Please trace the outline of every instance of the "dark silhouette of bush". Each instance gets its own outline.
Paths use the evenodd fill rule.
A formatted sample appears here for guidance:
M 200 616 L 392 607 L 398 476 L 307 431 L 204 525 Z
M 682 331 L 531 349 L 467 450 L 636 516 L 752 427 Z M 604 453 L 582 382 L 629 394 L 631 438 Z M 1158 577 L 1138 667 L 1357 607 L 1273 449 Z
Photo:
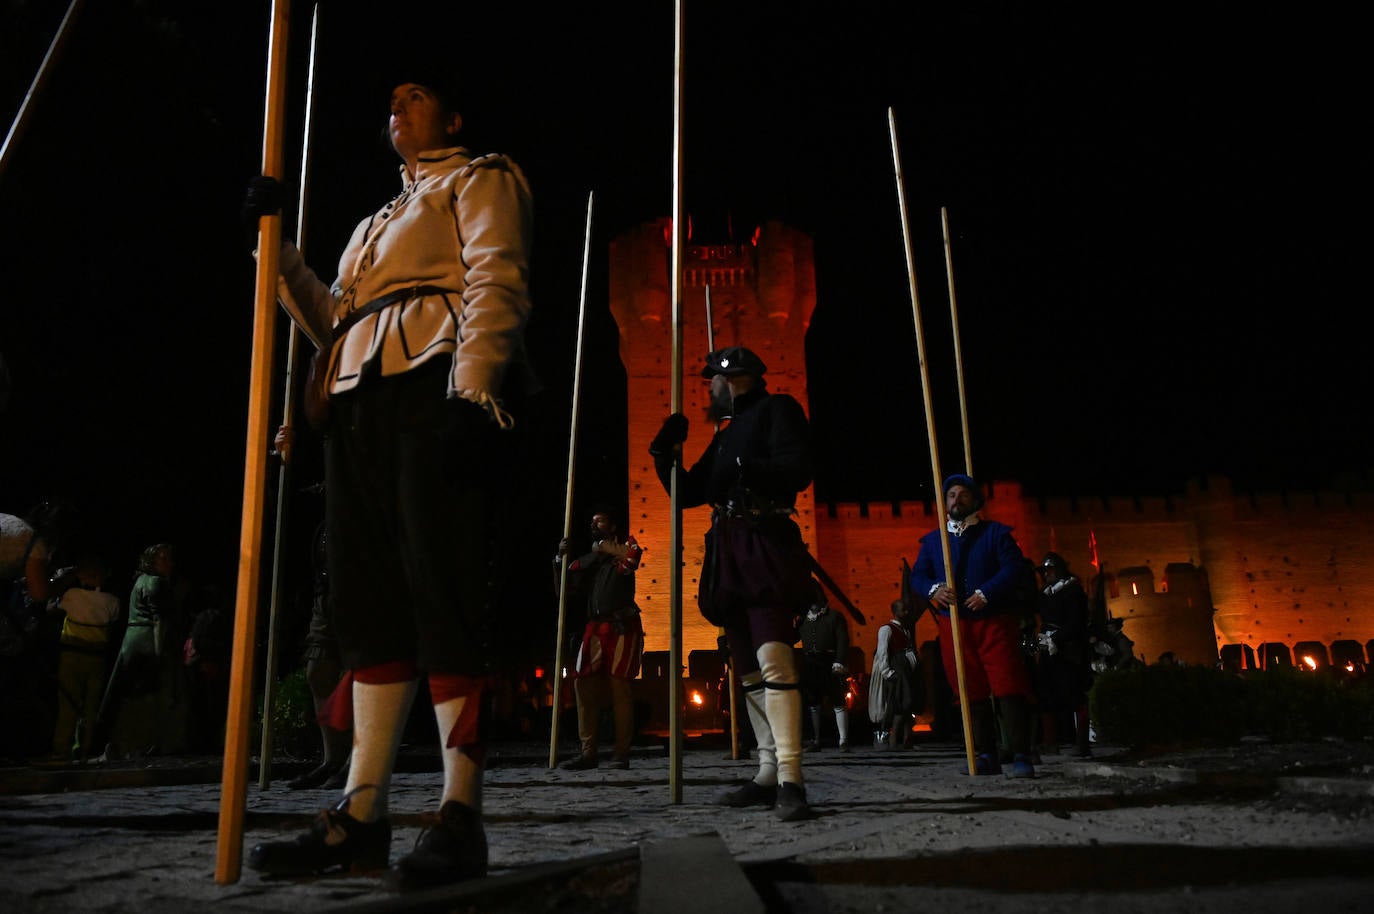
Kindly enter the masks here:
M 1333 669 L 1314 672 L 1291 668 L 1234 673 L 1203 666 L 1157 664 L 1099 673 L 1090 692 L 1090 714 L 1100 742 L 1129 748 L 1236 743 L 1243 737 L 1261 737 L 1277 742 L 1307 741 L 1328 738 L 1355 740 L 1374 738 L 1374 682 L 1366 677 L 1350 678 Z

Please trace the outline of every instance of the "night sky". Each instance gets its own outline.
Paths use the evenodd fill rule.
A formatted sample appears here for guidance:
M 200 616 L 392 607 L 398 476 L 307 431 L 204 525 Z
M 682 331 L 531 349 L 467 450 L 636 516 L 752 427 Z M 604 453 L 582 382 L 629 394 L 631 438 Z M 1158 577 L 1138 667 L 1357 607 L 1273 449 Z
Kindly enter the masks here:
M 1243 491 L 1367 485 L 1374 462 L 1364 400 L 1372 388 L 1358 310 L 1367 302 L 1367 158 L 1356 24 L 1318 6 L 1273 16 L 1219 3 L 1055 5 L 687 2 L 683 189 L 697 242 L 741 242 L 765 219 L 786 221 L 815 238 L 818 301 L 808 345 L 812 418 L 820 445 L 819 500 L 895 500 L 929 496 L 930 459 L 887 115 L 897 122 L 942 467 L 961 470 L 964 457 L 939 214 L 949 215 L 975 473 L 1022 482 L 1029 495 L 1177 494 L 1190 478 L 1220 472 Z M 12 376 L 0 453 L 0 512 L 21 513 L 40 497 L 66 496 L 81 508 L 85 535 L 122 561 L 158 539 L 191 546 L 202 574 L 233 581 L 241 511 L 254 267 L 238 213 L 244 186 L 261 165 L 269 3 L 87 2 L 0 173 L 0 252 L 6 267 L 0 350 Z M 608 240 L 672 210 L 674 4 L 642 2 L 597 4 L 322 4 L 305 257 L 327 279 L 353 225 L 396 192 L 396 157 L 381 143 L 386 114 L 380 64 L 429 35 L 460 52 L 471 88 L 469 144 L 511 154 L 529 174 L 537 202 L 531 347 L 553 403 L 570 403 L 587 193 L 595 192 L 586 389 L 624 399 L 613 321 L 605 311 Z M 0 109 L 14 119 L 68 4 L 9 0 L 0 17 Z M 293 3 L 286 178 L 294 198 L 299 179 L 312 4 Z M 540 561 L 561 533 L 567 426 L 548 434 L 547 516 L 531 515 L 527 534 Z M 597 410 L 581 432 L 579 455 L 594 486 L 624 467 L 612 410 Z

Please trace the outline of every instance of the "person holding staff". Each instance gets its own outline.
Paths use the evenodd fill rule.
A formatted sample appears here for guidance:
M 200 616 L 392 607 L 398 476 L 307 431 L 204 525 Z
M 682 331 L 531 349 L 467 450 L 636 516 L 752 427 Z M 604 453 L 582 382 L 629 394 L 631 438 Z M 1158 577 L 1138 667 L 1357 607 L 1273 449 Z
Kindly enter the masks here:
M 307 336 L 330 351 L 323 383 L 329 396 L 325 435 L 327 565 L 344 676 L 336 723 L 353 727 L 354 743 L 344 797 L 295 840 L 260 843 L 249 854 L 248 866 L 270 876 L 299 876 L 339 869 L 362 872 L 386 869 L 390 849 L 389 786 L 405 723 L 422 676 L 428 680 L 443 761 L 443 786 L 434 823 L 390 870 L 392 887 L 406 890 L 484 876 L 489 857 L 481 816 L 485 749 L 478 718 L 491 655 L 488 622 L 497 587 L 495 531 L 513 458 L 517 395 L 535 387 L 523 336 L 530 313 L 531 191 L 520 168 L 505 155 L 476 155 L 457 142 L 463 122 L 460 87 L 446 58 L 441 66 L 414 61 L 391 68 L 388 137 L 400 161 L 401 193 L 355 227 L 331 284 L 320 281 L 289 242 L 282 244 L 279 295 L 286 310 Z M 281 187 L 265 176 L 251 182 L 245 211 L 256 218 L 280 209 Z
M 956 581 L 945 581 L 943 548 L 939 529 L 924 535 L 910 576 L 913 594 L 928 601 L 938 623 L 942 662 L 952 690 L 959 694 L 950 610 L 957 598 L 965 676 L 965 695 L 974 745 L 976 775 L 1000 773 L 996 712 L 1002 715 L 1013 760 L 1009 774 L 1013 777 L 1035 777 L 1030 757 L 1029 709 L 1027 698 L 1033 693 L 1022 653 L 1019 624 L 1027 562 L 1008 525 L 980 517 L 984 499 L 977 482 L 965 473 L 947 477 L 943 484 L 952 565 Z
M 755 776 L 717 798 L 720 804 L 735 807 L 768 806 L 785 822 L 811 818 L 802 776 L 801 701 L 794 647 L 798 637 L 796 619 L 813 596 L 810 558 L 793 515 L 796 496 L 812 482 L 813 462 L 809 422 L 799 402 L 786 394 L 770 394 L 763 377 L 767 367 L 755 353 L 739 345 L 710 352 L 701 375 L 711 381 L 712 403 L 720 403 L 728 392 L 730 419 L 679 483 L 679 497 L 683 506 L 712 505 L 712 528 L 708 533 L 698 601 L 706 620 L 724 628 L 732 664 L 737 671 L 758 746 L 759 767 Z M 670 415 L 649 447 L 660 480 L 669 491 L 680 444 L 687 438 L 688 419 L 680 413 Z

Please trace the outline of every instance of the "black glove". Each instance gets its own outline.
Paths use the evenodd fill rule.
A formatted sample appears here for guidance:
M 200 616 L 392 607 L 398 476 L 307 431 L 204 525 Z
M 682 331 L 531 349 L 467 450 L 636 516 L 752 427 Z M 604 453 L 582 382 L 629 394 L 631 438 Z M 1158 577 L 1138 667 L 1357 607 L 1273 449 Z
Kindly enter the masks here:
M 281 212 L 285 195 L 285 187 L 276 179 L 266 175 L 260 175 L 251 179 L 248 185 L 241 213 L 245 227 L 254 232 L 258 230 L 260 217 L 267 215 L 275 215 Z
M 688 435 L 689 421 L 686 416 L 680 413 L 674 413 L 666 418 L 659 432 L 650 444 L 649 451 L 651 455 L 660 456 L 665 456 L 671 453 L 674 447 L 685 441 Z

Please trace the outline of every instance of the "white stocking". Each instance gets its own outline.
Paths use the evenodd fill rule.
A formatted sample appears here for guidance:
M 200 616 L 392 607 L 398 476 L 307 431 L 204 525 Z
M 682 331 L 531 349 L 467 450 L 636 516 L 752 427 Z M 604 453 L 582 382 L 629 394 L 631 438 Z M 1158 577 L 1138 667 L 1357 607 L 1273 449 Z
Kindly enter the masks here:
M 418 680 L 379 684 L 362 683 L 355 680 L 352 689 L 354 721 L 352 757 L 345 790 L 346 796 L 359 787 L 369 787 L 350 797 L 348 814 L 359 821 L 372 822 L 387 815 L 389 787 L 404 728 L 418 685 Z
M 434 706 L 444 770 L 444 788 L 441 803 L 454 799 L 480 814 L 482 807 L 482 793 L 484 766 L 457 747 L 451 747 L 447 745 L 449 735 L 455 726 L 469 697 L 465 696 L 446 701 Z
M 803 784 L 801 764 L 802 701 L 799 691 L 795 687 L 797 680 L 795 653 L 792 645 L 779 642 L 768 642 L 758 647 L 757 654 L 764 682 L 770 687 L 766 689 L 765 706 L 774 741 L 779 781 L 793 783 L 799 786 Z M 777 686 L 793 686 L 793 688 L 777 688 Z
M 764 688 L 748 688 L 760 684 L 764 678 L 759 670 L 741 676 L 740 683 L 749 719 L 754 732 L 758 748 L 759 769 L 753 780 L 761 786 L 771 787 L 777 785 L 777 759 L 773 734 L 765 709 Z

